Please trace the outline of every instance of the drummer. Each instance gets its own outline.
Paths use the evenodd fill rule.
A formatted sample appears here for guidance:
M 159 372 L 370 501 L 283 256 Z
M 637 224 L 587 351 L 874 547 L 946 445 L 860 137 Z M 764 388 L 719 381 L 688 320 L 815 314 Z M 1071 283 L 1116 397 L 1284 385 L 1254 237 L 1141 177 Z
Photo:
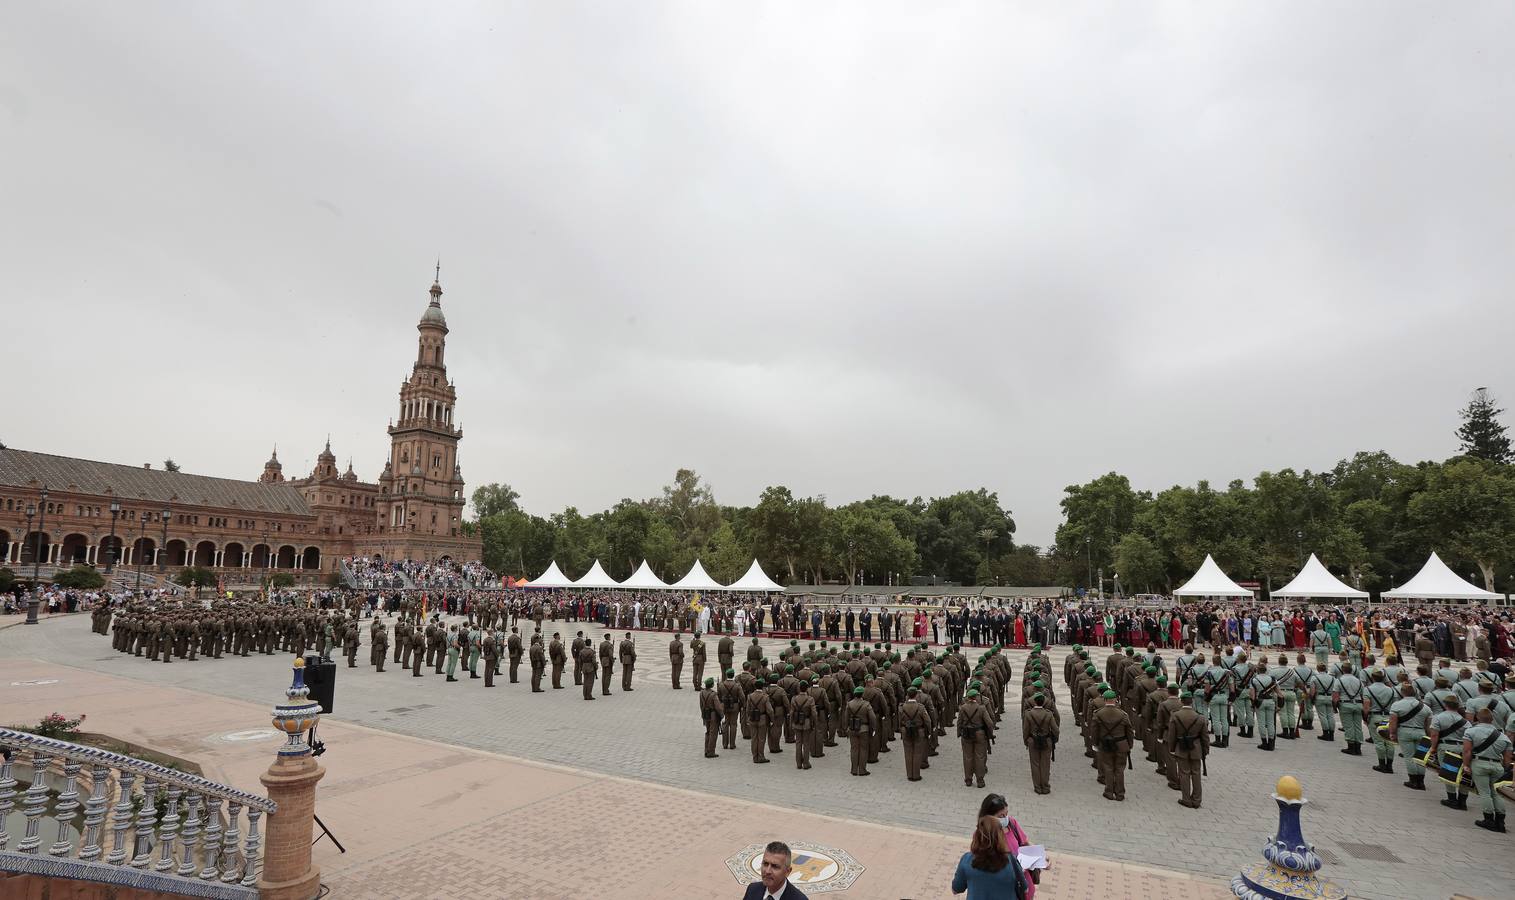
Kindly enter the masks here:
M 1492 712 L 1485 708 L 1479 710 L 1476 723 L 1465 731 L 1462 750 L 1463 768 L 1458 772 L 1460 778 L 1464 770 L 1471 774 L 1473 783 L 1481 796 L 1483 816 L 1477 826 L 1500 833 L 1505 833 L 1505 805 L 1495 786 L 1512 764 L 1512 743 L 1509 737 L 1499 731 L 1492 721 Z
M 1401 698 L 1391 706 L 1388 727 L 1389 740 L 1397 743 L 1406 762 L 1407 780 L 1403 785 L 1413 790 L 1424 790 L 1425 770 L 1416 752 L 1430 714 L 1426 705 L 1416 698 L 1414 688 L 1407 684 L 1401 686 Z
M 1446 699 L 1446 708 L 1432 717 L 1426 731 L 1428 750 L 1424 758 L 1426 766 L 1433 772 L 1440 772 L 1440 746 L 1444 741 L 1448 748 L 1457 748 L 1465 727 L 1469 724 L 1463 713 L 1460 700 L 1454 696 Z M 1440 804 L 1452 809 L 1465 810 L 1467 795 L 1460 781 L 1446 786 L 1447 797 Z

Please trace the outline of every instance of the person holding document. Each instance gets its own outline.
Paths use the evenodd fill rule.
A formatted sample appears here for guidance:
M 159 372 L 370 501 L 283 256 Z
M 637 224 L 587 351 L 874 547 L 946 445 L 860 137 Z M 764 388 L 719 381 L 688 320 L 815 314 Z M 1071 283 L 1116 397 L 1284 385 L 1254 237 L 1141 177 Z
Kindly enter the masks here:
M 1034 887 L 1025 875 L 1015 854 L 1009 850 L 1005 840 L 1005 829 L 995 817 L 985 815 L 979 819 L 969 851 L 960 859 L 952 884 L 953 894 L 967 893 L 968 900 L 1029 900 L 1034 894 Z

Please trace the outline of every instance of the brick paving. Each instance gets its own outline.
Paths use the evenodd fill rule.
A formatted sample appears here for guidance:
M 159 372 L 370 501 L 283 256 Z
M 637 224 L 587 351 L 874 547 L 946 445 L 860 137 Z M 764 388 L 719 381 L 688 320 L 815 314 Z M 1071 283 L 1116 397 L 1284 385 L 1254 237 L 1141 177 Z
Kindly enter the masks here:
M 989 764 L 989 788 L 1006 794 L 1019 821 L 1050 853 L 1110 861 L 1108 871 L 1094 866 L 1048 880 L 1046 896 L 1150 896 L 1133 887 L 1138 866 L 1182 872 L 1223 883 L 1252 861 L 1277 822 L 1271 787 L 1281 773 L 1300 777 L 1310 802 L 1304 813 L 1305 834 L 1336 861 L 1325 873 L 1359 897 L 1507 896 L 1509 839 L 1472 827 L 1476 815 L 1441 808 L 1436 791 L 1417 793 L 1401 788 L 1402 770 L 1392 777 L 1371 772 L 1372 756 L 1349 758 L 1310 734 L 1267 755 L 1242 738 L 1211 755 L 1203 810 L 1184 810 L 1147 763 L 1128 773 L 1126 803 L 1105 802 L 1086 759 L 1067 742 L 1053 767 L 1051 796 L 1032 794 L 1017 723 L 1007 719 Z M 360 663 L 357 669 L 338 668 L 335 720 L 452 744 L 712 795 L 959 838 L 968 830 L 983 792 L 962 787 L 955 749 L 949 740 L 921 783 L 907 783 L 899 753 L 885 755 L 868 780 L 847 777 L 844 752 L 834 751 L 805 772 L 795 770 L 787 753 L 768 766 L 752 767 L 743 748 L 709 761 L 701 756 L 701 730 L 687 662 L 685 691 L 669 689 L 666 634 L 637 632 L 640 660 L 632 695 L 621 694 L 619 670 L 613 680 L 613 696 L 585 703 L 565 672 L 565 690 L 532 695 L 526 682 L 484 690 L 482 680 L 446 684 L 438 675 L 413 678 L 394 667 L 379 675 Z M 281 656 L 156 664 L 112 652 L 107 638 L 90 634 L 84 617 L 73 617 L 36 628 L 0 631 L 0 658 L 37 657 L 159 685 L 169 685 L 264 704 L 287 683 L 287 661 Z M 601 852 L 614 835 L 594 812 L 596 800 L 583 803 L 585 838 Z M 598 626 L 547 622 L 567 638 L 581 627 L 598 640 Z M 1380 846 L 1402 862 L 1388 863 L 1362 858 Z M 576 803 L 542 814 L 575 816 Z M 1025 654 L 1009 654 L 1018 671 Z M 773 658 L 781 643 L 764 641 Z M 473 852 L 456 842 L 450 852 Z M 681 807 L 676 815 L 700 817 Z

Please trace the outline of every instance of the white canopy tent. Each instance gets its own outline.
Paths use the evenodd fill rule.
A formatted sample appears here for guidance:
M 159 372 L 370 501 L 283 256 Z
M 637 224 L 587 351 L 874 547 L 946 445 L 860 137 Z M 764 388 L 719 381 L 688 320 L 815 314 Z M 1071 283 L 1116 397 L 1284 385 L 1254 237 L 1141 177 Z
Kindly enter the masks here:
M 1479 588 L 1456 575 L 1433 551 L 1428 560 L 1416 576 L 1399 588 L 1381 593 L 1382 599 L 1443 599 L 1466 600 L 1498 600 L 1502 595 Z
M 651 569 L 645 558 L 638 569 L 619 586 L 624 589 L 641 589 L 664 590 L 669 588 L 668 584 L 660 579 Z
M 734 591 L 771 592 L 781 592 L 785 589 L 766 575 L 758 561 L 755 558 L 745 574 L 735 582 L 728 586 L 725 590 Z
M 1211 555 L 1208 554 L 1196 573 L 1185 585 L 1174 592 L 1174 596 L 1197 597 L 1254 597 L 1253 592 L 1238 585 L 1227 576 L 1214 561 Z
M 620 583 L 611 578 L 604 570 L 599 560 L 596 560 L 590 570 L 582 577 L 573 583 L 575 588 L 598 589 L 603 589 L 621 587 Z
M 1284 588 L 1270 592 L 1272 597 L 1333 598 L 1349 598 L 1360 599 L 1369 597 L 1367 592 L 1354 589 L 1333 576 L 1319 561 L 1317 557 L 1312 553 L 1302 569 Z
M 689 572 L 682 578 L 671 586 L 673 590 L 696 590 L 717 591 L 726 590 L 724 586 L 715 581 L 707 574 L 699 560 L 697 558 Z
M 541 576 L 528 582 L 527 587 L 557 588 L 574 586 L 574 582 L 564 575 L 554 560 L 550 564 L 548 568 Z

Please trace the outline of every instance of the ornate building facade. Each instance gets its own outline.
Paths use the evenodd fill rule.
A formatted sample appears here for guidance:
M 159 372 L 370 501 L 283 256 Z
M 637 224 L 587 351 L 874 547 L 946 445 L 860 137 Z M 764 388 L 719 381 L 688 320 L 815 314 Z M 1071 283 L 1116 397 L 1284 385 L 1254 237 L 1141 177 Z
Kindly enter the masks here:
M 483 554 L 480 539 L 463 535 L 464 484 L 457 454 L 463 431 L 455 425 L 456 389 L 445 368 L 447 325 L 441 307 L 440 280 L 430 287 L 430 301 L 418 323 L 418 353 L 409 377 L 400 385 L 398 415 L 389 425 L 390 454 L 376 483 L 361 482 L 350 464 L 340 473 L 329 439 L 309 476 L 286 479 L 276 449 L 256 481 L 241 481 L 7 449 L 0 450 L 0 565 L 30 566 L 36 544 L 43 565 L 86 564 L 162 568 L 192 565 L 231 570 L 279 570 L 308 574 L 334 571 L 340 557 L 378 554 L 387 559 L 476 560 Z

